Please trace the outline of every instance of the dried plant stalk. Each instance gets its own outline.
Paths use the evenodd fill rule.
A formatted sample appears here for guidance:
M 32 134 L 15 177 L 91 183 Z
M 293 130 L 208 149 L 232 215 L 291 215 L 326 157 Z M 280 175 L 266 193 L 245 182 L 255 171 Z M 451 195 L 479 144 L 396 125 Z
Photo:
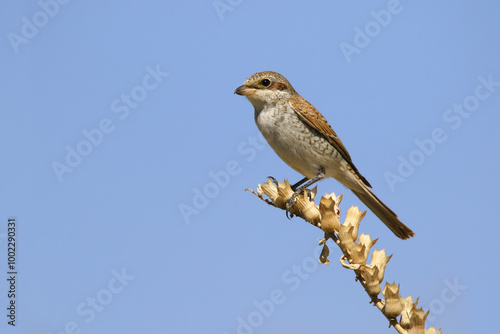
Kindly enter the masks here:
M 339 206 L 343 195 L 337 196 L 333 193 L 327 194 L 320 199 L 319 205 L 315 205 L 316 187 L 312 190 L 308 190 L 296 197 L 294 204 L 289 210 L 290 214 L 298 216 L 313 225 L 323 230 L 324 237 L 319 244 L 324 246 L 318 262 L 325 264 L 330 264 L 328 257 L 330 252 L 326 242 L 331 238 L 343 253 L 339 261 L 343 267 L 355 271 L 355 280 L 359 281 L 371 299 L 371 301 L 389 321 L 389 326 L 393 326 L 400 334 L 441 334 L 441 329 L 436 331 L 434 327 L 425 330 L 425 321 L 429 313 L 425 313 L 422 308 L 417 308 L 418 298 L 414 303 L 412 297 L 402 298 L 399 294 L 399 285 L 386 283 L 383 291 L 381 287 L 386 266 L 392 255 L 386 257 L 384 249 L 373 251 L 370 264 L 366 264 L 371 249 L 379 239 L 372 240 L 369 235 L 362 234 L 358 237 L 359 224 L 367 212 L 360 212 L 357 207 L 352 207 L 347 211 L 344 223 L 340 224 L 340 210 Z M 266 183 L 258 185 L 257 191 L 247 189 L 256 195 L 268 204 L 284 210 L 286 201 L 292 196 L 293 192 L 288 181 L 282 183 L 270 178 Z M 384 298 L 379 298 L 381 293 Z

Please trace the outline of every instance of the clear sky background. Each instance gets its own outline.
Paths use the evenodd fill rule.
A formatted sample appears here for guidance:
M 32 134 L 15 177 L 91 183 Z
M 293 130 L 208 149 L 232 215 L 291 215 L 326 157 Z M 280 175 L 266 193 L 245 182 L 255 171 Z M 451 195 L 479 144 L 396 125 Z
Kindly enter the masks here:
M 394 255 L 387 267 L 385 280 L 400 283 L 402 296 L 420 297 L 419 305 L 431 310 L 427 325 L 444 329 L 443 333 L 486 333 L 498 327 L 492 313 L 498 301 L 498 204 L 500 124 L 500 4 L 492 1 L 425 1 L 317 2 L 214 0 L 201 1 L 4 1 L 0 6 L 1 171 L 0 176 L 0 327 L 1 333 L 262 333 L 394 333 L 349 271 L 338 265 L 339 250 L 331 244 L 330 266 L 316 264 L 322 231 L 297 218 L 287 220 L 283 211 L 268 206 L 243 189 L 254 188 L 269 175 L 294 182 L 301 178 L 259 139 L 250 102 L 232 93 L 249 75 L 266 70 L 280 71 L 328 120 L 375 191 L 417 235 L 409 241 L 398 240 L 371 212 L 364 219 L 360 230 L 379 240 L 375 247 Z M 17 327 L 7 325 L 7 218 L 17 218 Z M 344 193 L 342 212 L 361 202 L 334 179 L 319 183 L 318 193 Z

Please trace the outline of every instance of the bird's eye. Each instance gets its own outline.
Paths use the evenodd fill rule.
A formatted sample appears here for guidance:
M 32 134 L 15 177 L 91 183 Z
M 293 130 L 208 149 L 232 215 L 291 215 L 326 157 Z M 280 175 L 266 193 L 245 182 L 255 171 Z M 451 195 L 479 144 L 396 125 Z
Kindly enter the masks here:
M 271 83 L 269 79 L 263 79 L 261 82 L 261 83 L 264 87 L 268 87 Z

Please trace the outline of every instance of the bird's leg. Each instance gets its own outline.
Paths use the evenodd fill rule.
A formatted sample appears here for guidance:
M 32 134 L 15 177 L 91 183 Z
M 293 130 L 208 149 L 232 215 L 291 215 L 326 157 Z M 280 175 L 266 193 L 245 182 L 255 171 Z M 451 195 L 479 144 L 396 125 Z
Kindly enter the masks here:
M 295 192 L 296 189 L 305 182 L 309 180 L 306 176 L 305 178 L 304 178 L 293 185 L 292 184 L 291 189 Z
M 299 189 L 294 190 L 294 194 L 286 201 L 285 209 L 286 207 L 286 214 L 288 218 L 291 218 L 287 215 L 289 214 L 289 210 L 293 204 L 295 200 L 296 197 L 306 189 L 313 184 L 324 179 L 325 170 L 322 168 L 314 178 L 309 180 L 306 178 L 303 179 L 297 183 L 292 187 L 292 191 L 295 187 L 304 184 L 298 188 Z M 306 182 L 305 184 L 302 183 Z

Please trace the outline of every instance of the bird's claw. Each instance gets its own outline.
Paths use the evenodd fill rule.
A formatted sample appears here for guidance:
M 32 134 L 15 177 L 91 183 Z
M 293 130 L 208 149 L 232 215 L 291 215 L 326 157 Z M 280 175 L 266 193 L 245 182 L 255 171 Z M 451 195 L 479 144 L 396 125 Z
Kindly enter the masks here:
M 278 185 L 278 181 L 273 177 L 271 176 L 266 177 L 271 180 L 272 180 L 272 182 L 276 185 Z
M 285 205 L 286 217 L 289 219 L 293 218 L 293 213 L 290 212 L 290 210 L 292 207 L 295 201 L 297 194 L 294 193 L 285 203 Z

